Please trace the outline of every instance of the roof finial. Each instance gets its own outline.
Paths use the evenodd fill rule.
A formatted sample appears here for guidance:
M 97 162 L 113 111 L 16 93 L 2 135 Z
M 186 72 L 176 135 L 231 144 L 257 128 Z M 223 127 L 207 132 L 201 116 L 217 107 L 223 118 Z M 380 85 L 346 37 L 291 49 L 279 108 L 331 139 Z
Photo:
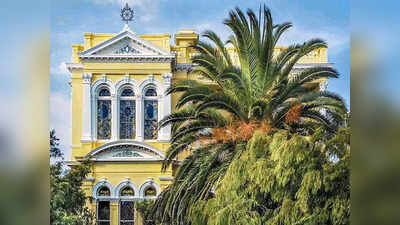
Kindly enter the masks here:
M 129 7 L 128 3 L 126 3 L 125 7 L 121 9 L 121 16 L 122 20 L 126 22 L 127 25 L 130 22 L 128 21 L 132 21 L 134 17 L 134 11 L 133 9 Z

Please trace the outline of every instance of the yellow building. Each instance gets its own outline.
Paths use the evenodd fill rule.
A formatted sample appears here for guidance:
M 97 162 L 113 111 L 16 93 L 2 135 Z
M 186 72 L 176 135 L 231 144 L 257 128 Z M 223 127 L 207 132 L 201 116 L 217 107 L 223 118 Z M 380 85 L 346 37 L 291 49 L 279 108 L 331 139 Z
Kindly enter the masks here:
M 190 47 L 200 36 L 192 30 L 180 30 L 174 37 L 174 45 L 171 44 L 171 34 L 136 34 L 126 25 L 119 34 L 104 34 L 84 33 L 84 44 L 73 44 L 72 49 L 72 62 L 66 64 L 71 74 L 72 108 L 72 142 L 71 165 L 86 157 L 91 157 L 93 164 L 92 172 L 84 184 L 85 193 L 90 197 L 89 207 L 95 212 L 98 224 L 126 224 L 141 224 L 141 217 L 133 208 L 134 202 L 154 198 L 172 182 L 174 171 L 170 167 L 165 173 L 161 173 L 161 164 L 169 144 L 171 133 L 170 126 L 157 131 L 157 121 L 174 111 L 177 95 L 164 95 L 166 89 L 174 82 L 181 79 L 196 78 L 188 72 L 195 66 L 191 64 L 191 58 L 195 53 Z M 318 64 L 327 66 L 327 49 L 321 49 L 302 59 L 301 64 L 297 65 L 299 69 Z M 232 48 L 231 55 L 234 61 L 238 59 Z M 277 48 L 276 54 L 283 49 Z

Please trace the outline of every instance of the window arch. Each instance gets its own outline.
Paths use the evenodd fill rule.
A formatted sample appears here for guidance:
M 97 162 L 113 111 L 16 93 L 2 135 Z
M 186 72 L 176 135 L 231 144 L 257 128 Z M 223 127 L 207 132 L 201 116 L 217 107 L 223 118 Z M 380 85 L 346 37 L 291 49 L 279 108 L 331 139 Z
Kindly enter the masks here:
M 102 86 L 98 88 L 97 97 L 97 139 L 110 139 L 111 137 L 111 105 L 111 94 L 110 89 L 106 86 Z
M 127 85 L 123 87 L 119 98 L 119 138 L 122 139 L 134 139 L 136 136 L 136 105 L 135 94 L 133 88 L 134 87 L 128 86 Z
M 149 180 L 147 181 L 141 185 L 140 190 L 140 197 L 145 198 L 155 198 L 159 195 L 160 191 L 160 188 L 158 184 L 152 180 Z
M 143 89 L 144 97 L 144 139 L 147 140 L 157 139 L 158 137 L 158 96 L 157 91 L 155 86 L 151 85 L 150 85 Z

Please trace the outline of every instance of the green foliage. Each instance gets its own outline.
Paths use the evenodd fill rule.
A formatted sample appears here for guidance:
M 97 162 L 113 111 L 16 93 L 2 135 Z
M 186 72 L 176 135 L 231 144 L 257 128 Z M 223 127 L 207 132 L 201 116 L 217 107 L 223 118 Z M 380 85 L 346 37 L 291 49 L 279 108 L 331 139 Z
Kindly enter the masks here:
M 161 224 L 258 224 L 262 223 L 273 224 L 311 224 L 316 221 L 333 221 L 328 211 L 323 207 L 333 208 L 338 212 L 347 212 L 341 203 L 349 200 L 342 197 L 326 205 L 321 197 L 316 205 L 310 205 L 310 199 L 321 193 L 333 194 L 325 190 L 324 178 L 340 179 L 333 175 L 337 164 L 328 177 L 324 172 L 326 164 L 319 162 L 318 151 L 313 148 L 321 142 L 328 146 L 328 139 L 338 134 L 339 127 L 344 124 L 347 110 L 341 97 L 333 93 L 319 90 L 318 85 L 321 79 L 336 78 L 340 75 L 331 67 L 317 67 L 305 69 L 294 75 L 294 67 L 301 58 L 317 49 L 327 47 L 326 43 L 319 39 L 312 39 L 301 44 L 293 44 L 274 57 L 274 49 L 281 36 L 291 27 L 291 23 L 274 24 L 269 9 L 265 7 L 259 10 L 258 15 L 249 9 L 247 15 L 237 8 L 231 11 L 228 18 L 224 22 L 233 33 L 225 43 L 213 31 L 205 31 L 203 37 L 210 42 L 200 40 L 192 47 L 200 53 L 192 59 L 197 66 L 191 72 L 216 85 L 212 85 L 192 80 L 177 81 L 167 90 L 167 94 L 180 93 L 176 112 L 164 118 L 159 124 L 160 128 L 172 124 L 172 142 L 163 165 L 164 170 L 170 166 L 182 151 L 191 150 L 191 155 L 183 161 L 178 171 L 173 184 L 162 192 L 152 208 L 152 219 Z M 225 47 L 226 43 L 231 43 L 238 54 L 240 66 L 234 65 Z M 331 150 L 326 157 L 341 157 L 343 153 Z M 312 143 L 306 137 L 318 138 Z
M 59 143 L 60 139 L 56 137 L 56 133 L 54 129 L 53 128 L 50 132 L 50 158 L 61 159 L 63 158 L 63 153 L 62 153 L 60 148 L 59 147 Z
M 152 218 L 151 215 L 151 210 L 154 204 L 154 201 L 152 200 L 148 200 L 150 201 L 135 202 L 137 211 L 141 214 L 143 221 L 143 225 L 156 225 L 156 224 Z
M 350 210 L 350 185 L 349 181 L 350 169 L 350 135 L 349 128 L 343 128 L 331 139 L 327 141 L 325 132 L 319 131 L 310 137 L 290 134 L 287 130 L 280 130 L 274 134 L 272 138 L 260 132 L 256 133 L 247 145 L 247 150 L 233 160 L 223 179 L 217 183 L 215 198 L 197 203 L 191 212 L 192 224 L 196 225 L 211 224 L 217 225 L 228 224 L 266 224 L 271 225 L 288 224 L 349 224 Z
M 91 170 L 91 164 L 89 161 L 85 161 L 80 164 L 72 167 L 69 171 L 65 171 L 63 162 L 57 162 L 50 166 L 50 225 L 92 225 L 94 221 L 94 214 L 85 206 L 86 200 L 85 194 L 81 188 L 85 178 Z M 61 151 L 60 154 L 53 154 L 53 156 L 62 157 Z M 53 131 L 49 134 L 54 134 L 53 138 L 58 141 Z

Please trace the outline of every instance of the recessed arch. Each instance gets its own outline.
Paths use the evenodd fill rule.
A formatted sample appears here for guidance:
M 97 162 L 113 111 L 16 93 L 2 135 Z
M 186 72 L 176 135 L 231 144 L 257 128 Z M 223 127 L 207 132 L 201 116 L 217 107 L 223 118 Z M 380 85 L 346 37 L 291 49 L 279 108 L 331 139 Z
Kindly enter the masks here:
M 91 86 L 91 95 L 92 97 L 96 97 L 97 96 L 99 91 L 101 88 L 102 87 L 108 87 L 111 94 L 112 95 L 116 94 L 115 93 L 115 88 L 113 82 L 105 77 L 104 78 L 100 78 L 94 81 Z
M 129 87 L 131 87 L 133 90 L 135 94 L 135 96 L 139 93 L 140 93 L 138 88 L 138 84 L 136 80 L 128 78 L 124 78 L 120 80 L 115 84 L 115 90 L 117 90 L 116 94 L 119 96 L 120 96 L 124 88 Z
M 112 198 L 114 197 L 113 192 L 114 194 L 114 189 L 112 184 L 106 180 L 101 180 L 94 185 L 92 189 L 92 197 L 95 199 L 108 198 Z M 110 191 L 110 196 L 98 196 L 98 191 L 103 187 L 107 187 Z
M 158 80 L 153 77 L 153 75 L 150 75 L 149 78 L 145 79 L 140 83 L 139 88 L 139 94 L 140 92 L 143 96 L 144 95 L 144 91 L 147 87 L 152 86 L 154 86 L 155 87 L 158 94 L 158 96 L 162 96 L 165 90 L 163 84 Z
M 155 181 L 151 180 L 148 180 L 142 184 L 139 191 L 139 194 L 141 198 L 145 198 L 145 191 L 148 190 L 146 189 L 151 187 L 154 188 L 156 191 L 156 195 L 153 197 L 157 197 L 160 193 L 161 191 L 160 187 Z
M 124 198 L 121 196 L 121 192 L 125 187 L 129 187 L 133 189 L 134 193 L 134 198 L 139 197 L 139 189 L 136 184 L 129 180 L 125 180 L 121 182 L 120 182 L 116 187 L 114 191 L 114 196 L 120 198 Z

